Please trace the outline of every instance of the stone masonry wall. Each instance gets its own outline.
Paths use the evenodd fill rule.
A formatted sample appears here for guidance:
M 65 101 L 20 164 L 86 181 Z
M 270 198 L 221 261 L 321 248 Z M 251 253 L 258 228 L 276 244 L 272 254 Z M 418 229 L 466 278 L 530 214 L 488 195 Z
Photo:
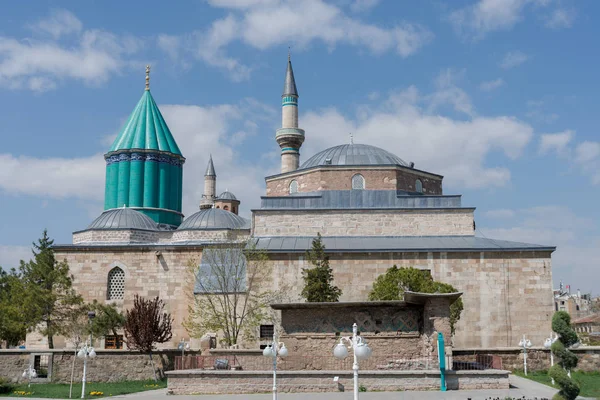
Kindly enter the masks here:
M 145 380 L 154 378 L 152 366 L 148 355 L 130 351 L 107 351 L 97 350 L 97 357 L 88 361 L 86 377 L 88 382 L 113 382 L 125 380 Z M 52 354 L 51 382 L 62 383 L 69 383 L 71 378 L 71 371 L 73 359 L 75 358 L 74 382 L 82 381 L 83 361 L 75 356 L 74 351 L 54 350 L 48 350 L 42 353 Z M 0 376 L 13 381 L 27 381 L 22 376 L 23 370 L 27 368 L 31 361 L 31 351 L 0 350 Z M 152 357 L 159 376 L 164 376 L 164 372 L 173 369 L 175 356 L 180 355 L 179 351 L 175 350 L 157 351 Z
M 125 229 L 121 230 L 92 230 L 81 232 L 73 233 L 73 244 L 91 242 L 123 242 L 127 243 L 132 242 L 157 242 L 159 238 L 158 232 L 138 230 Z
M 422 180 L 423 193 L 430 194 L 442 194 L 442 182 L 441 178 L 423 172 L 392 167 L 385 168 L 370 168 L 366 167 L 342 169 L 338 168 L 324 168 L 317 169 L 267 180 L 267 196 L 289 196 L 289 184 L 295 179 L 298 183 L 298 193 L 309 192 L 324 190 L 352 190 L 351 179 L 356 174 L 361 174 L 365 179 L 365 190 L 396 190 L 415 191 L 416 178 Z
M 272 374 L 268 371 L 257 372 L 235 371 L 195 371 L 172 371 L 167 373 L 169 393 L 178 395 L 189 394 L 266 393 L 272 389 Z M 328 392 L 351 391 L 353 386 L 352 371 L 284 371 L 278 372 L 277 381 L 278 392 Z M 360 371 L 360 384 L 371 391 L 439 390 L 440 384 L 439 371 Z M 451 390 L 461 389 L 465 390 L 478 389 L 509 389 L 508 371 L 447 371 L 447 387 Z M 335 376 L 339 378 L 338 382 L 332 381 Z
M 295 211 L 283 211 L 255 210 L 254 215 L 254 236 L 308 236 L 315 237 L 319 232 L 323 236 L 425 236 L 452 235 L 473 235 L 473 210 L 431 210 L 421 209 L 419 210 L 333 210 L 313 211 L 307 210 Z
M 453 345 L 460 348 L 513 347 L 525 333 L 533 343 L 542 343 L 550 329 L 550 323 L 553 312 L 553 303 L 550 252 L 469 252 L 351 253 L 330 253 L 330 264 L 333 270 L 334 282 L 343 292 L 340 301 L 366 301 L 374 280 L 393 265 L 430 270 L 434 279 L 451 284 L 463 293 L 464 310 L 457 325 Z M 273 287 L 284 289 L 291 301 L 301 301 L 300 294 L 303 286 L 302 269 L 311 267 L 302 254 L 271 254 L 273 272 Z
M 168 250 L 163 250 L 157 255 L 153 247 L 138 247 L 125 250 L 111 250 L 109 246 L 104 248 L 85 248 L 66 251 L 61 249 L 55 252 L 57 260 L 66 260 L 69 265 L 70 271 L 74 278 L 73 286 L 83 297 L 86 302 L 97 300 L 101 302 L 106 302 L 107 296 L 107 281 L 108 273 L 112 268 L 117 266 L 125 272 L 124 300 L 112 300 L 122 311 L 132 307 L 135 293 L 147 298 L 158 296 L 166 302 L 166 309 L 174 317 L 173 330 L 173 337 L 170 342 L 160 345 L 163 348 L 175 348 L 182 338 L 188 339 L 189 335 L 182 325 L 188 314 L 187 306 L 188 302 L 187 294 L 192 293 L 193 287 L 193 281 L 189 279 L 187 263 L 192 259 L 199 263 L 202 252 L 201 248 L 173 248 Z M 43 342 L 36 344 L 28 343 L 28 349 L 32 344 L 38 348 L 43 348 L 47 346 Z M 193 340 L 192 347 L 199 346 Z

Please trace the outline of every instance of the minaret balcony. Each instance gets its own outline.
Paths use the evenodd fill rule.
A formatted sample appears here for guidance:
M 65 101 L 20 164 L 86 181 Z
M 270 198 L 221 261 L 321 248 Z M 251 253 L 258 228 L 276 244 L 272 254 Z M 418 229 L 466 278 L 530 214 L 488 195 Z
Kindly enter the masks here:
M 276 130 L 276 139 L 287 136 L 301 136 L 304 138 L 305 134 L 305 130 L 298 128 L 280 128 Z

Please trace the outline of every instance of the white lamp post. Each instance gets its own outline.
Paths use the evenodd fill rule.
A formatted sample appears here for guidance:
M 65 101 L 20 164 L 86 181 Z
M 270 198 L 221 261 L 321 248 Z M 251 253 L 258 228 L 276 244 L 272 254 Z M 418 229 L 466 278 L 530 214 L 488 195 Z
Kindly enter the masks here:
M 190 346 L 189 341 L 187 342 L 182 338 L 178 346 L 178 349 L 182 351 L 182 357 L 184 356 L 184 352 L 190 350 Z M 183 359 L 182 362 L 183 364 Z
M 31 363 L 28 367 L 28 369 L 25 369 L 22 375 L 23 378 L 27 378 L 28 380 L 28 387 L 30 387 L 31 382 L 30 382 L 32 378 L 36 378 L 37 376 L 37 374 L 35 370 L 32 366 Z
M 531 347 L 532 345 L 530 340 L 526 339 L 525 335 L 524 334 L 523 337 L 520 341 L 519 343 L 519 347 L 522 347 L 524 351 L 524 372 L 527 377 L 527 348 Z
M 277 385 L 276 381 L 277 373 L 277 356 L 284 357 L 288 356 L 288 351 L 283 342 L 278 342 L 275 334 L 274 333 L 272 343 L 266 347 L 263 351 L 263 355 L 266 357 L 273 357 L 273 389 L 272 387 L 273 395 L 273 400 L 277 400 Z
M 84 362 L 84 366 L 82 380 L 82 391 L 81 398 L 84 399 L 85 397 L 86 375 L 87 369 L 87 362 L 88 358 L 92 359 L 96 357 L 96 353 L 92 345 L 93 341 L 92 340 L 92 334 L 90 329 L 90 344 L 88 345 L 87 343 L 81 348 L 77 354 L 77 357 L 83 358 Z M 88 325 L 91 325 L 91 321 L 95 316 L 95 311 L 88 311 Z
M 334 347 L 333 352 L 334 356 L 339 359 L 343 359 L 347 357 L 349 353 L 348 350 L 352 348 L 354 360 L 353 362 L 354 394 L 354 400 L 358 400 L 359 387 L 358 386 L 358 371 L 359 369 L 358 360 L 365 360 L 369 358 L 372 352 L 371 348 L 367 344 L 362 337 L 358 336 L 357 331 L 357 324 L 353 323 L 353 333 L 352 337 L 341 337 L 339 343 Z
M 551 347 L 554 342 L 558 339 L 558 335 L 554 337 L 554 333 L 552 332 L 551 331 L 550 337 L 545 339 L 544 346 L 545 348 L 550 349 L 550 356 L 551 368 L 554 364 L 553 352 L 551 351 Z M 552 377 L 551 379 L 553 386 L 555 383 L 554 379 Z

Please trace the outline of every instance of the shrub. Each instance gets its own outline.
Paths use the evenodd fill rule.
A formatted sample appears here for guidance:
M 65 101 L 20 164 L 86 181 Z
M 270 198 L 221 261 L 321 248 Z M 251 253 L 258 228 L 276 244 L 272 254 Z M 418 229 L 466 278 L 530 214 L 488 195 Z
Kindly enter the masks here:
M 0 394 L 4 394 L 12 392 L 13 388 L 14 390 L 15 385 L 11 383 L 8 379 L 1 377 L 0 378 Z

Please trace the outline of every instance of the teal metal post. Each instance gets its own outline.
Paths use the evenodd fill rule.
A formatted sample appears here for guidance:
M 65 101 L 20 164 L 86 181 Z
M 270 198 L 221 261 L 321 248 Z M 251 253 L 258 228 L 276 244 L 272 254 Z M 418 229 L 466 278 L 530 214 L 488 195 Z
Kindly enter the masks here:
M 440 331 L 438 334 L 438 351 L 440 371 L 441 383 L 441 391 L 447 391 L 446 383 L 446 379 L 445 375 L 446 365 L 445 348 L 443 335 Z

